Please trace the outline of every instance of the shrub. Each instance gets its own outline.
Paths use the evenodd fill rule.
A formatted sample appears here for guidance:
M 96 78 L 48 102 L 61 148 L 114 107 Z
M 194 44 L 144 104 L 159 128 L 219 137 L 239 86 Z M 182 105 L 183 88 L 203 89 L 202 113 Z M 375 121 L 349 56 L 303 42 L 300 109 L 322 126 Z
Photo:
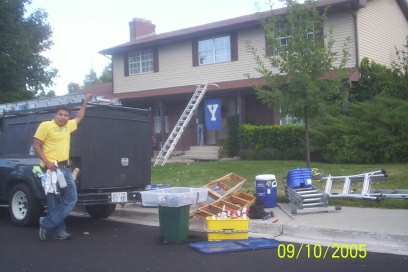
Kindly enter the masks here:
M 305 160 L 306 158 L 305 149 L 303 148 L 287 148 L 283 153 L 283 159 L 286 160 Z
M 256 150 L 252 149 L 246 149 L 244 150 L 240 150 L 239 154 L 239 158 L 242 160 L 255 160 L 256 158 L 256 152 L 257 154 Z
M 220 158 L 231 157 L 239 156 L 240 144 L 238 136 L 238 132 L 239 122 L 238 115 L 232 115 L 234 116 L 229 116 L 227 119 L 229 130 L 229 138 L 225 139 L 220 142 L 219 151 L 219 155 L 218 155 Z
M 227 140 L 229 139 L 224 139 L 222 140 L 221 140 L 219 145 L 218 148 L 218 157 L 221 158 L 227 158 L 229 153 L 229 150 Z
M 303 145 L 304 133 L 304 127 L 300 126 L 291 125 L 287 125 L 261 126 L 257 126 L 246 124 L 239 126 L 239 138 L 244 149 L 252 149 L 261 150 L 267 148 L 273 148 L 278 150 L 283 151 L 289 148 L 295 147 L 299 147 Z
M 272 148 L 267 148 L 257 151 L 256 158 L 258 160 L 282 160 L 283 158 L 283 153 L 280 151 L 276 149 Z
M 351 104 L 345 115 L 334 116 L 330 115 L 325 117 L 322 123 L 310 128 L 311 142 L 311 148 L 314 153 L 323 158 L 326 162 L 335 163 L 381 163 L 404 162 L 408 161 L 408 101 L 377 96 L 372 100 Z

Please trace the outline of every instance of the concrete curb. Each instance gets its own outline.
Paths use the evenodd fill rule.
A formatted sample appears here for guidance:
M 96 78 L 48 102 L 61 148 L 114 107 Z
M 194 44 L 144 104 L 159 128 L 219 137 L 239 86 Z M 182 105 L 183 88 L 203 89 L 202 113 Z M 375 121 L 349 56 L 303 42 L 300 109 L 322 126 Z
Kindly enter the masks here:
M 390 225 L 388 229 L 384 226 L 378 227 L 372 226 L 372 222 L 361 221 L 351 218 L 348 223 L 344 223 L 344 217 L 351 216 L 356 212 L 360 212 L 364 214 L 369 214 L 371 209 L 365 209 L 349 208 L 343 210 L 348 214 L 335 214 L 343 211 L 330 213 L 318 214 L 303 214 L 294 216 L 295 221 L 279 209 L 273 207 L 274 217 L 263 220 L 251 220 L 251 229 L 249 235 L 251 237 L 259 237 L 274 238 L 284 242 L 290 242 L 319 245 L 324 246 L 333 246 L 334 244 L 348 246 L 354 245 L 359 246 L 365 244 L 367 251 L 403 255 L 408 255 L 408 236 L 404 231 L 408 221 L 406 218 L 399 218 L 406 224 L 401 226 L 396 223 L 398 227 L 393 229 L 394 225 Z M 141 204 L 129 204 L 124 207 L 118 206 L 113 215 L 108 220 L 153 226 L 159 226 L 158 209 L 141 207 Z M 204 220 L 199 219 L 190 222 L 190 230 L 205 233 L 204 226 Z M 75 207 L 72 214 L 78 216 L 89 216 L 84 207 Z M 383 212 L 391 214 L 399 211 L 381 210 L 375 210 L 376 213 Z M 280 204 L 286 211 L 290 210 L 289 204 Z M 336 220 L 343 223 L 337 225 Z M 402 216 L 408 212 L 404 210 Z
M 283 233 L 281 234 L 288 236 L 296 238 L 303 238 L 307 237 L 310 239 L 320 239 L 326 241 L 337 241 L 350 244 L 375 244 L 383 246 L 387 246 L 406 247 L 408 243 L 408 237 L 404 235 L 393 234 L 379 233 L 367 231 L 342 230 L 319 227 L 312 228 L 308 227 L 292 225 L 288 224 L 283 227 Z

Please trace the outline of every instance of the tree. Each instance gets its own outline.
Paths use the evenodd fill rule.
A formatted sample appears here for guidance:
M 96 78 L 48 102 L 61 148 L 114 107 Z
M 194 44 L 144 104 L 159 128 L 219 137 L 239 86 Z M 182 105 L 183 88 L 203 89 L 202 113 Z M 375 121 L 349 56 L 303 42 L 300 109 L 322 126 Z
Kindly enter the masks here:
M 357 83 L 355 83 L 350 93 L 350 102 L 363 102 L 367 100 L 371 100 L 378 95 L 400 99 L 408 99 L 408 92 L 407 88 L 408 86 L 405 82 L 405 88 L 404 86 L 405 76 L 401 73 L 392 70 L 384 65 L 379 64 L 374 61 L 371 61 L 367 58 L 363 58 L 360 65 L 360 71 L 361 77 Z
M 350 104 L 346 114 L 328 115 L 324 117 L 322 121 L 310 128 L 311 138 L 311 144 L 313 152 L 325 162 L 332 163 L 352 163 L 356 164 L 379 163 L 400 163 L 408 161 L 408 121 L 408 101 L 391 97 L 385 97 L 381 95 L 377 95 L 371 99 L 360 102 L 355 102 Z
M 55 91 L 51 90 L 49 90 L 46 94 L 45 91 L 41 91 L 37 96 L 39 98 L 51 97 L 55 97 L 56 96 Z
M 70 82 L 67 86 L 69 94 L 73 93 L 81 89 L 86 88 L 90 86 L 102 83 L 112 82 L 112 71 L 111 64 L 107 64 L 104 68 L 100 76 L 98 76 L 93 68 L 90 68 L 89 73 L 85 76 L 82 87 L 80 84 L 74 82 Z
M 83 88 L 84 88 L 88 87 L 92 85 L 99 84 L 100 82 L 98 77 L 94 69 L 92 67 L 89 72 L 85 77 L 85 78 L 83 82 Z
M 0 103 L 12 102 L 20 100 L 31 99 L 39 91 L 43 91 L 45 87 L 53 86 L 53 79 L 57 74 L 57 69 L 50 67 L 51 63 L 49 59 L 40 54 L 45 51 L 49 50 L 53 44 L 51 39 L 52 35 L 52 31 L 50 25 L 46 22 L 48 15 L 45 11 L 38 9 L 28 16 L 25 17 L 25 4 L 31 4 L 30 0 L 0 0 L 0 99 Z
M 408 34 L 406 37 L 406 44 L 402 46 L 405 48 L 401 49 L 398 49 L 396 45 L 395 47 L 397 59 L 397 61 L 392 62 L 392 68 L 395 73 L 399 76 L 401 77 L 401 90 L 403 93 L 401 99 L 408 99 Z
M 67 86 L 68 90 L 68 94 L 70 94 L 74 93 L 80 89 L 81 89 L 80 85 L 78 83 L 70 82 Z
M 309 124 L 322 115 L 329 105 L 336 104 L 342 97 L 346 72 L 344 68 L 348 59 L 348 47 L 350 43 L 350 37 L 345 40 L 340 58 L 338 52 L 334 52 L 333 25 L 322 35 L 322 31 L 327 14 L 328 7 L 322 10 L 317 9 L 315 0 L 306 0 L 304 4 L 300 4 L 298 0 L 285 0 L 288 10 L 284 17 L 275 15 L 272 6 L 271 17 L 259 19 L 265 32 L 267 41 L 265 53 L 259 56 L 256 48 L 252 46 L 250 40 L 247 44 L 247 48 L 254 56 L 257 66 L 255 70 L 259 73 L 266 84 L 255 85 L 258 98 L 267 105 L 280 107 L 282 116 L 290 115 L 297 121 L 305 123 L 305 135 L 307 167 L 310 167 Z M 265 64 L 265 61 L 269 62 L 270 66 Z M 338 60 L 338 66 L 333 65 Z M 248 78 L 253 79 L 248 73 Z
M 104 67 L 104 68 L 101 75 L 99 77 L 99 82 L 102 83 L 112 82 L 112 68 L 111 64 L 109 64 Z
M 392 66 L 393 70 L 397 73 L 402 77 L 405 77 L 406 80 L 408 80 L 408 34 L 406 37 L 406 43 L 407 44 L 403 45 L 404 49 L 398 49 L 396 45 L 395 47 L 397 59 L 399 61 L 393 61 Z

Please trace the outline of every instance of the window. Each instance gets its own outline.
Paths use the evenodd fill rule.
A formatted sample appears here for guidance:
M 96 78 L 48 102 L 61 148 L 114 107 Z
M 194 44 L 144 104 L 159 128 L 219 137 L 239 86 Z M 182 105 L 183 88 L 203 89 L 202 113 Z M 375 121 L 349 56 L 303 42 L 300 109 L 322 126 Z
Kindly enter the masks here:
M 156 48 L 149 48 L 151 49 L 146 49 L 128 52 L 124 54 L 124 74 L 125 76 L 142 74 L 155 72 L 159 72 L 158 49 Z
M 289 124 L 298 125 L 303 125 L 304 123 L 303 121 L 299 122 L 295 122 L 292 116 L 288 115 L 287 114 L 284 118 L 280 119 L 280 125 L 285 125 Z
M 231 36 L 224 36 L 220 37 L 217 37 L 209 39 L 199 41 L 199 61 L 200 65 L 219 62 L 231 61 L 230 37 Z
M 129 54 L 129 74 L 131 75 L 154 72 L 153 71 L 153 52 L 152 48 L 147 50 L 142 50 L 130 53 Z
M 237 33 L 233 32 L 228 35 L 218 35 L 211 38 L 202 39 L 198 40 L 193 40 L 192 44 L 192 48 L 193 66 L 197 66 L 214 63 L 234 61 L 238 61 L 238 46 Z
M 159 105 L 155 105 L 154 114 L 154 132 L 157 133 L 161 133 L 161 125 L 160 110 Z M 169 128 L 168 117 L 167 108 L 165 104 L 164 106 L 165 124 L 165 128 L 166 132 L 169 132 Z
M 275 39 L 281 43 L 279 44 L 283 47 L 287 47 L 291 41 L 291 39 L 294 37 L 290 36 L 286 36 L 282 34 L 287 33 L 289 32 L 284 29 L 287 27 L 285 24 L 279 24 L 278 29 L 279 29 L 279 33 L 281 33 L 281 36 Z M 305 34 L 307 39 L 313 38 L 315 34 L 315 30 L 314 29 L 310 30 L 309 31 L 306 25 L 305 31 L 306 29 L 306 34 Z M 279 54 L 281 53 L 279 49 L 278 48 L 274 48 L 273 51 L 274 54 Z M 268 42 L 266 37 L 266 48 L 268 48 Z

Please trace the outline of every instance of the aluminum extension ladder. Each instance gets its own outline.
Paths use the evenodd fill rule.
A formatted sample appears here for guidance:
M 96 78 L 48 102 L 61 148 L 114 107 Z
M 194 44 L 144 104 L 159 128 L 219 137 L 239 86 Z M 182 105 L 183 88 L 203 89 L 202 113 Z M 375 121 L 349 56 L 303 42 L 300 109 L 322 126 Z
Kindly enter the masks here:
M 158 155 L 154 164 L 154 166 L 161 164 L 161 167 L 165 165 L 172 152 L 185 129 L 194 113 L 201 101 L 204 96 L 207 89 L 208 85 L 213 85 L 219 87 L 217 84 L 208 82 L 206 83 L 201 82 L 197 87 L 187 106 L 180 117 L 173 130 L 167 139 L 161 150 Z
M 314 186 L 298 188 L 294 189 L 289 187 L 285 184 L 285 192 L 287 199 L 288 197 L 289 202 L 295 209 L 290 211 L 293 214 L 307 213 L 316 212 L 327 212 L 337 210 L 341 210 L 341 207 L 338 206 L 334 207 L 328 207 L 328 195 L 324 192 L 319 189 L 314 187 Z
M 3 104 L 0 105 L 0 117 L 5 115 L 26 114 L 31 114 L 38 111 L 43 110 L 49 110 L 54 108 L 60 105 L 78 106 L 82 105 L 84 97 L 81 93 L 75 93 L 77 94 L 72 94 L 61 96 L 50 97 L 23 101 Z M 105 99 L 98 97 L 93 96 L 91 100 L 87 103 L 97 105 L 108 105 L 121 106 L 121 103 L 119 99 Z
M 383 195 L 381 191 L 375 192 L 371 191 L 371 186 L 373 182 L 387 181 L 388 176 L 385 170 L 376 171 L 354 175 L 346 176 L 332 176 L 330 175 L 321 179 L 321 183 L 326 180 L 325 192 L 329 197 L 338 198 L 355 198 L 367 200 L 374 200 L 381 201 L 383 197 L 398 197 L 398 195 L 392 194 L 388 195 L 387 193 Z M 341 193 L 333 193 L 334 184 L 339 182 L 344 182 L 343 188 Z M 358 183 L 362 183 L 362 189 L 359 191 L 353 191 L 353 185 Z M 406 197 L 406 195 L 401 194 L 402 198 Z

